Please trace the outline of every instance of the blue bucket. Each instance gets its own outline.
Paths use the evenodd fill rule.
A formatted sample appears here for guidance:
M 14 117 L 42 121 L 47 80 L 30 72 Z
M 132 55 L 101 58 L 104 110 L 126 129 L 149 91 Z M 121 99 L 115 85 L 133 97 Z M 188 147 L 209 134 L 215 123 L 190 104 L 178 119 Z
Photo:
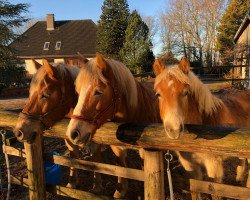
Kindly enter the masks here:
M 62 169 L 61 165 L 52 163 L 48 161 L 46 161 L 44 162 L 45 174 L 45 179 L 47 184 L 59 185 L 61 180 L 62 170 Z M 56 152 L 52 152 L 50 154 L 54 155 L 58 155 L 60 154 Z

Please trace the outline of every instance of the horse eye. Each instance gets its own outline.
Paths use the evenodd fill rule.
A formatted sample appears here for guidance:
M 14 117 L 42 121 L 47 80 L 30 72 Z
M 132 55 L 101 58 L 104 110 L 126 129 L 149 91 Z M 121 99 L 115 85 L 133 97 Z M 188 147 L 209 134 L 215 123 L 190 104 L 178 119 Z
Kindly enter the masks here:
M 187 96 L 189 92 L 190 91 L 186 90 L 184 91 L 183 91 L 182 95 L 185 96 Z
M 102 95 L 102 92 L 101 92 L 97 90 L 94 92 L 94 96 L 98 96 Z
M 47 99 L 49 96 L 50 95 L 46 93 L 42 93 L 41 99 L 42 98 L 43 99 Z
M 159 98 L 161 96 L 160 93 L 156 93 L 155 96 Z

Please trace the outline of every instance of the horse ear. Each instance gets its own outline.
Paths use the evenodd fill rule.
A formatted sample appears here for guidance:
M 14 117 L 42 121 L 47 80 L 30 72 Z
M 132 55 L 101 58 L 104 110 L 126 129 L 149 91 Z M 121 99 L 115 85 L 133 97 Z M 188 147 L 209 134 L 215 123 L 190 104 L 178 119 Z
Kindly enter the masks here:
M 104 56 L 99 53 L 96 53 L 96 60 L 97 66 L 101 71 L 103 75 L 107 78 L 112 78 L 113 76 L 113 74 L 111 68 L 105 59 Z
M 35 60 L 33 58 L 32 60 L 35 66 L 36 70 L 37 70 L 43 65 L 41 64 Z
M 88 59 L 83 56 L 80 52 L 77 52 L 79 61 L 80 61 L 80 67 L 87 63 L 88 61 Z
M 153 65 L 153 70 L 155 75 L 158 76 L 165 68 L 165 67 L 161 60 L 160 59 L 156 59 Z
M 108 64 L 104 58 L 100 53 L 96 53 L 96 60 L 98 68 L 102 70 L 100 71 L 104 71 L 107 70 Z
M 43 65 L 45 68 L 45 70 L 51 79 L 56 80 L 57 80 L 58 77 L 57 74 L 56 68 L 51 65 L 46 59 L 43 59 Z
M 183 73 L 188 74 L 190 70 L 190 63 L 186 57 L 182 57 L 181 61 L 179 62 L 178 67 L 182 72 L 183 70 Z

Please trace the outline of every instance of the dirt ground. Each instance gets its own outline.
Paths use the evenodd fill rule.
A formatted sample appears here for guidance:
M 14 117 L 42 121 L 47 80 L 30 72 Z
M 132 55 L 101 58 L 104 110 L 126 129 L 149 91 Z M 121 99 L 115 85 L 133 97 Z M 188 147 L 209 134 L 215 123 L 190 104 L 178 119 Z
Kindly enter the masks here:
M 189 176 L 188 174 L 179 163 L 175 156 L 170 165 L 172 175 L 174 192 L 176 200 L 186 200 L 190 199 L 190 195 L 187 191 L 189 186 L 188 180 Z M 239 185 L 235 180 L 236 173 L 235 170 L 238 163 L 239 162 L 237 158 L 230 158 L 225 161 L 225 174 L 223 182 L 224 184 Z M 136 199 L 144 199 L 143 186 L 143 182 L 131 180 L 129 180 L 129 186 L 126 199 L 136 200 Z M 11 174 L 18 176 L 22 176 L 27 178 L 27 173 L 25 160 L 17 157 L 10 156 L 11 166 Z M 63 155 L 66 150 L 66 148 L 62 140 L 47 138 L 45 140 L 45 152 L 53 152 L 55 151 Z M 79 171 L 79 178 L 80 182 L 77 188 L 86 191 L 90 191 L 93 184 L 93 173 L 86 171 Z M 26 99 L 24 97 L 19 99 L 0 100 L 0 109 L 7 110 L 20 110 L 25 103 Z M 115 186 L 117 181 L 116 177 L 106 175 L 102 175 L 103 181 L 103 190 L 100 194 L 108 196 L 112 196 L 115 190 Z M 26 188 L 16 185 L 12 185 L 11 194 L 11 199 L 16 200 L 29 200 L 28 190 Z M 128 167 L 139 169 L 143 166 L 143 163 L 136 151 L 129 150 L 127 159 Z M 108 146 L 103 153 L 101 162 L 112 164 L 116 164 L 118 161 Z M 2 173 L 2 183 L 4 188 L 7 188 L 6 170 L 6 166 L 3 153 L 0 150 L 0 162 Z M 65 186 L 67 184 L 69 171 L 68 167 L 63 167 L 63 173 L 61 181 L 61 185 Z M 52 200 L 68 200 L 73 198 L 67 197 L 57 196 L 47 193 L 47 199 Z M 169 199 L 169 194 L 167 178 L 165 173 L 165 186 L 166 198 Z M 6 191 L 2 191 L 0 194 L 0 199 L 6 199 Z M 204 200 L 212 198 L 207 195 L 203 195 Z M 15 143 L 14 146 L 22 147 L 22 143 Z M 209 180 L 206 176 L 205 170 L 204 173 L 204 179 Z M 165 164 L 165 170 L 166 172 L 166 162 Z

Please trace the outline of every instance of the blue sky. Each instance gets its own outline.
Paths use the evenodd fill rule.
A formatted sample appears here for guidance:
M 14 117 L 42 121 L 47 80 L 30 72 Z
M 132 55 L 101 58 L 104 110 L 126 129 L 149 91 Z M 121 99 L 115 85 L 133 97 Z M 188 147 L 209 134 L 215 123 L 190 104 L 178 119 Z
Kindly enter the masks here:
M 29 3 L 30 5 L 29 11 L 30 11 L 29 15 L 33 18 L 37 19 L 44 18 L 46 14 L 51 13 L 55 14 L 56 20 L 77 19 L 85 19 L 89 18 L 96 22 L 97 22 L 101 13 L 101 7 L 103 3 L 103 0 L 32 0 L 34 1 L 28 0 L 11 0 L 12 3 Z M 168 0 L 128 0 L 128 5 L 129 3 L 130 10 L 137 9 L 140 14 L 148 16 L 154 16 L 158 14 L 163 8 L 165 8 Z
M 51 13 L 55 14 L 55 20 L 64 20 L 85 19 L 91 19 L 95 22 L 97 22 L 101 13 L 101 7 L 103 3 L 103 0 L 32 0 L 34 1 L 28 0 L 11 0 L 10 3 L 26 3 L 30 4 L 29 13 L 29 18 L 40 19 L 45 19 L 46 14 Z M 141 15 L 146 16 L 151 16 L 158 17 L 160 12 L 164 10 L 167 6 L 168 0 L 128 0 L 129 7 L 131 11 L 137 9 Z M 160 49 L 159 45 L 153 48 L 155 54 L 159 53 Z

